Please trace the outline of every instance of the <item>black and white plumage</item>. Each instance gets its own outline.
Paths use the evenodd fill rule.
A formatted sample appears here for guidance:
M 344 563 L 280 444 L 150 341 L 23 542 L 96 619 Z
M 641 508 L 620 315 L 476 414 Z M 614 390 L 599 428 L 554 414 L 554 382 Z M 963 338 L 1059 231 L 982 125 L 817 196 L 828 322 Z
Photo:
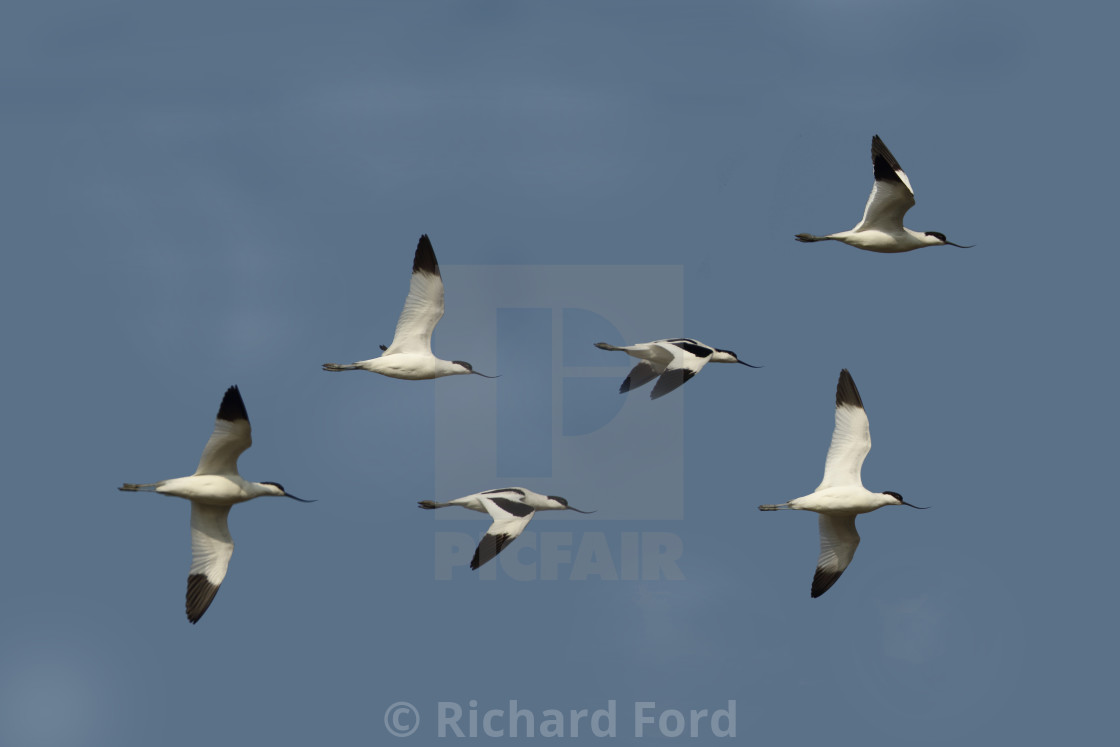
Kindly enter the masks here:
M 873 493 L 862 486 L 861 467 L 871 447 L 869 424 L 860 394 L 848 370 L 844 369 L 840 374 L 836 394 L 835 427 L 827 455 L 823 480 L 812 494 L 782 504 L 758 506 L 761 511 L 788 509 L 815 511 L 819 514 L 820 552 L 810 594 L 814 599 L 826 592 L 838 579 L 851 562 L 860 541 L 855 525 L 856 516 L 885 506 L 902 505 L 921 508 L 908 503 L 896 492 Z
M 389 346 L 379 345 L 382 352 L 379 357 L 348 364 L 325 363 L 322 369 L 332 372 L 352 370 L 365 370 L 399 379 L 420 380 L 463 374 L 475 374 L 488 378 L 496 378 L 474 371 L 470 363 L 462 361 L 448 361 L 437 358 L 431 351 L 431 338 L 434 328 L 444 314 L 444 286 L 436 257 L 427 234 L 420 237 L 414 258 L 409 292 L 397 323 L 393 340 Z
M 471 569 L 476 569 L 493 558 L 522 533 L 536 511 L 553 510 L 570 510 L 585 514 L 594 513 L 570 507 L 564 498 L 539 494 L 524 488 L 515 487 L 484 491 L 442 503 L 428 500 L 419 501 L 418 505 L 426 510 L 452 506 L 460 506 L 467 509 L 489 514 L 494 521 L 479 543 L 470 565 Z
M 237 459 L 252 443 L 249 419 L 238 388 L 233 386 L 226 391 L 218 412 L 214 429 L 205 447 L 194 475 L 147 484 L 125 484 L 118 490 L 153 492 L 185 498 L 191 502 L 191 534 L 192 560 L 189 572 L 186 600 L 186 613 L 190 623 L 196 623 L 210 606 L 225 576 L 233 550 L 233 542 L 228 529 L 227 519 L 231 506 L 262 496 L 285 496 L 301 502 L 312 502 L 289 495 L 278 482 L 249 482 L 238 476 Z
M 927 246 L 944 245 L 971 248 L 948 241 L 944 234 L 935 231 L 917 232 L 903 227 L 904 214 L 915 204 L 914 192 L 909 179 L 897 161 L 879 137 L 874 135 L 871 151 L 875 181 L 861 221 L 851 230 L 820 236 L 804 233 L 794 236 L 800 242 L 836 240 L 858 248 L 881 253 L 900 253 Z
M 594 343 L 596 347 L 604 350 L 621 351 L 641 360 L 631 371 L 620 387 L 621 394 L 645 385 L 654 379 L 658 379 L 650 394 L 650 399 L 656 399 L 678 388 L 698 373 L 708 362 L 737 363 L 753 368 L 760 368 L 740 360 L 734 352 L 715 348 L 691 338 L 672 338 L 626 346 L 616 346 L 603 342 Z

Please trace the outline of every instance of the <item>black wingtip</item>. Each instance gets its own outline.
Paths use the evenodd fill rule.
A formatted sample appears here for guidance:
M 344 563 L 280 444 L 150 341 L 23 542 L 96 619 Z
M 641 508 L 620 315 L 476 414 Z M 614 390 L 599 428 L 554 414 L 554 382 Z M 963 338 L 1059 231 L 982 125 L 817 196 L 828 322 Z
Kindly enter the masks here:
M 237 386 L 231 386 L 226 391 L 221 404 L 217 415 L 217 419 L 229 421 L 243 420 L 248 421 L 248 417 L 246 409 Z
M 817 568 L 814 577 L 811 590 L 811 598 L 818 598 L 831 588 L 844 572 L 835 572 Z
M 186 614 L 190 623 L 195 624 L 202 617 L 212 602 L 220 586 L 210 583 L 205 574 L 191 574 L 188 579 L 188 587 L 186 597 Z
M 480 542 L 472 559 L 470 566 L 471 570 L 476 570 L 481 566 L 499 554 L 502 550 L 512 539 L 509 535 L 505 534 L 495 535 L 485 534 Z
M 852 377 L 847 369 L 842 369 L 837 386 L 836 395 L 836 406 L 839 407 L 845 405 L 858 407 L 863 409 L 864 407 L 861 397 Z
M 412 273 L 425 273 L 433 275 L 440 276 L 438 264 L 432 245 L 427 235 L 423 234 L 420 238 L 415 254 Z
M 874 170 L 874 178 L 880 181 L 884 180 L 901 182 L 901 179 L 896 172 L 902 171 L 902 168 L 878 135 L 874 135 L 872 142 L 871 152 Z

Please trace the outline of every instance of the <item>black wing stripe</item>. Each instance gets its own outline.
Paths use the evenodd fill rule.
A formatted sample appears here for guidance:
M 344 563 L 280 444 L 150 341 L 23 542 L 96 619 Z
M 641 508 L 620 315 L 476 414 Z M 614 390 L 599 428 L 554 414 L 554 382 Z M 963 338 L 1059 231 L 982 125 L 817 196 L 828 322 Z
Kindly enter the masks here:
M 523 503 L 506 498 L 490 498 L 493 503 L 506 512 L 518 517 L 523 517 L 532 514 L 535 509 Z
M 692 343 L 691 341 L 672 341 L 672 344 L 700 358 L 706 358 L 712 355 L 712 349 Z
M 517 488 L 505 488 L 503 489 L 498 489 L 483 491 L 480 495 L 489 495 L 499 493 L 515 493 L 523 497 L 526 495 L 524 490 Z

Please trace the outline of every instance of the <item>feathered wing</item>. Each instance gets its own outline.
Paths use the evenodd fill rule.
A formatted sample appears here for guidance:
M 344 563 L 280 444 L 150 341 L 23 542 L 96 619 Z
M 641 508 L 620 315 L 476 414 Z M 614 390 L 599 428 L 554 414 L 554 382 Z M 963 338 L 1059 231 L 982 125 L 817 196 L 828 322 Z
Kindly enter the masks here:
M 860 474 L 862 465 L 871 447 L 869 424 L 860 395 L 849 372 L 843 369 L 837 387 L 834 431 L 827 455 L 823 479 L 816 492 L 832 487 L 862 487 Z
M 668 370 L 660 376 L 650 395 L 650 399 L 657 399 L 673 391 L 681 386 L 694 376 L 696 372 L 683 368 L 673 368 Z
M 650 362 L 642 360 L 630 372 L 620 387 L 619 392 L 624 393 L 643 386 L 653 379 L 657 378 L 662 369 Z
M 240 455 L 252 445 L 251 428 L 243 401 L 237 387 L 233 386 L 226 391 L 216 419 L 215 427 L 204 449 L 195 473 L 197 475 L 228 474 L 237 474 L 237 461 Z
M 409 353 L 431 354 L 431 336 L 436 325 L 444 314 L 444 287 L 435 254 L 427 235 L 422 235 L 415 254 L 409 292 L 397 324 L 392 342 L 382 355 Z
M 192 561 L 189 572 L 186 600 L 186 613 L 190 623 L 196 623 L 210 606 L 226 574 L 233 549 L 233 542 L 229 532 L 227 522 L 230 506 L 212 506 L 191 501 L 191 529 Z
M 850 563 L 861 540 L 855 526 L 856 515 L 839 515 L 819 514 L 820 552 L 811 590 L 811 597 L 816 598 L 826 592 L 839 578 Z
M 492 524 L 480 542 L 470 564 L 471 569 L 476 569 L 490 560 L 521 534 L 535 513 L 532 507 L 508 498 L 479 497 L 481 501 L 493 519 Z
M 619 393 L 624 393 L 641 387 L 662 374 L 683 356 L 683 351 L 669 344 L 667 340 L 658 340 L 652 342 L 620 347 L 601 342 L 596 344 L 600 349 L 625 352 L 630 356 L 642 360 L 630 372 L 620 387 Z
M 872 142 L 872 157 L 875 180 L 861 222 L 852 229 L 858 231 L 870 227 L 887 230 L 895 229 L 901 231 L 905 214 L 915 203 L 913 189 L 907 176 L 880 138 L 876 134 Z

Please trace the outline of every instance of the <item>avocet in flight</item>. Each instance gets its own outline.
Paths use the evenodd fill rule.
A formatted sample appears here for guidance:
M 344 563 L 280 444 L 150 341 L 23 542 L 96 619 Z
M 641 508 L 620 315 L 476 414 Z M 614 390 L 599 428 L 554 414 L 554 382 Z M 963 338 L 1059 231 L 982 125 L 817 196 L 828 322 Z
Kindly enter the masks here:
M 943 233 L 934 231 L 918 232 L 903 227 L 905 213 L 915 204 L 914 192 L 907 175 L 879 137 L 874 135 L 871 150 L 875 181 L 861 221 L 851 230 L 820 236 L 804 233 L 794 236 L 799 242 L 813 242 L 825 240 L 836 240 L 864 250 L 885 253 L 900 253 L 927 246 L 948 245 L 971 249 L 973 245 L 961 245 L 948 241 Z
M 278 482 L 248 482 L 238 475 L 237 462 L 239 455 L 251 446 L 251 429 L 244 403 L 236 385 L 226 391 L 219 409 L 214 429 L 204 448 L 198 467 L 193 475 L 146 484 L 125 484 L 118 490 L 153 492 L 185 498 L 191 502 L 191 528 L 192 562 L 189 570 L 186 598 L 186 613 L 190 623 L 196 623 L 208 609 L 225 577 L 234 546 L 227 524 L 228 513 L 233 505 L 263 496 L 282 496 L 306 503 L 314 501 L 301 499 L 287 493 Z
M 470 565 L 471 569 L 476 569 L 493 558 L 522 533 L 536 511 L 555 510 L 572 510 L 586 515 L 594 511 L 582 511 L 570 506 L 564 498 L 539 494 L 524 488 L 514 487 L 485 491 L 441 503 L 428 500 L 420 501 L 418 505 L 426 510 L 452 506 L 459 506 L 471 510 L 490 514 L 494 521 L 477 547 Z
M 396 327 L 393 341 L 388 347 L 381 345 L 382 354 L 378 357 L 349 364 L 323 363 L 323 369 L 327 371 L 365 370 L 399 379 L 420 380 L 463 374 L 475 374 L 489 378 L 497 378 L 474 371 L 470 363 L 462 361 L 448 361 L 437 358 L 431 351 L 431 338 L 434 328 L 444 314 L 444 288 L 436 257 L 427 234 L 421 236 L 414 257 L 410 289 Z
M 807 510 L 819 513 L 820 552 L 811 589 L 812 598 L 820 597 L 835 583 L 850 563 L 860 541 L 855 525 L 856 516 L 882 507 L 903 505 L 920 508 L 904 501 L 900 494 L 890 491 L 874 493 L 864 488 L 860 476 L 862 464 L 871 447 L 869 424 L 860 395 L 848 370 L 844 369 L 840 374 L 836 395 L 835 428 L 827 455 L 823 481 L 812 494 L 782 504 L 758 506 L 763 512 L 784 509 Z
M 678 388 L 698 373 L 708 362 L 727 363 L 738 363 L 753 368 L 761 368 L 739 360 L 735 352 L 714 348 L 691 338 L 672 338 L 626 346 L 616 346 L 603 342 L 594 343 L 596 347 L 604 350 L 621 351 L 641 360 L 631 371 L 620 387 L 619 392 L 624 393 L 645 385 L 654 379 L 658 379 L 650 394 L 650 399 L 656 399 Z

